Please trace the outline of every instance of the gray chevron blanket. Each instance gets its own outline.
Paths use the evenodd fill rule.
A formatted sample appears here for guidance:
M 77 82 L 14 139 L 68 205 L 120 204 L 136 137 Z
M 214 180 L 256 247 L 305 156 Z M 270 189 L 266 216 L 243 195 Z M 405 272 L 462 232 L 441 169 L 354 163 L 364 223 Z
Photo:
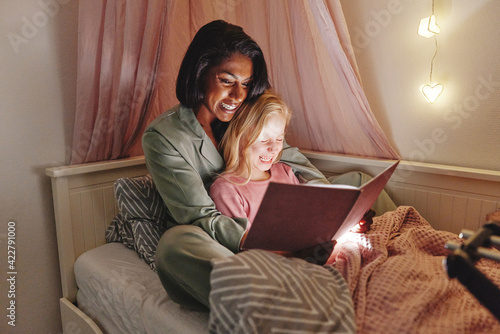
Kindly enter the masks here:
M 209 329 L 211 333 L 354 333 L 355 329 L 353 305 L 347 284 L 339 272 L 332 267 L 321 267 L 299 259 L 287 258 L 265 251 L 251 250 L 227 258 L 215 260 L 211 276 L 210 313 Z
M 414 208 L 402 206 L 375 219 L 370 231 L 365 234 L 349 233 L 335 246 L 336 262 L 332 265 L 323 267 L 311 264 L 299 259 L 288 259 L 265 251 L 246 251 L 231 257 L 215 261 L 211 279 L 212 289 L 210 297 L 211 310 L 209 324 L 211 333 L 414 333 L 500 333 L 500 324 L 458 281 L 449 279 L 443 268 L 443 260 L 449 253 L 443 248 L 447 241 L 460 241 L 457 234 L 434 230 L 429 224 Z M 483 258 L 475 266 L 500 287 L 500 264 Z

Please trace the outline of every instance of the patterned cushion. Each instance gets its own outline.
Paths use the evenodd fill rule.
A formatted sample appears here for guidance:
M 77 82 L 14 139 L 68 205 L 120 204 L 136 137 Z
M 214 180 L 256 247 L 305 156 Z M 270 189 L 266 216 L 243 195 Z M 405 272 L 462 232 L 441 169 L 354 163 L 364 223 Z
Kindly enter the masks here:
M 154 184 L 150 175 L 131 178 L 121 178 L 115 181 L 115 194 L 119 210 L 128 220 L 133 219 L 146 219 L 155 222 L 165 220 L 167 216 L 167 210 Z
M 105 238 L 108 243 L 113 242 L 119 242 L 124 244 L 127 248 L 134 249 L 134 238 L 131 227 L 121 213 L 118 213 L 113 219 L 111 223 L 107 228 Z
M 149 264 L 152 269 L 156 270 L 154 258 L 158 242 L 163 233 L 166 229 L 166 224 L 168 217 L 167 210 L 162 199 L 155 186 L 150 175 L 132 178 L 121 178 L 117 180 L 114 185 L 115 195 L 119 212 L 108 228 L 105 239 L 109 242 L 122 242 L 129 248 L 133 249 L 138 253 L 139 257 Z

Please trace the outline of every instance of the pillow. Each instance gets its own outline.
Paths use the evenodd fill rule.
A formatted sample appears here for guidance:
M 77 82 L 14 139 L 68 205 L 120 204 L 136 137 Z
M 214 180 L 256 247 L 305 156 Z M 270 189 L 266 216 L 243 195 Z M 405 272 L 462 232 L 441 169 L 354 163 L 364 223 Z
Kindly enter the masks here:
M 134 239 L 131 227 L 121 213 L 118 213 L 113 219 L 106 231 L 105 238 L 108 243 L 113 242 L 119 242 L 124 244 L 127 248 L 134 249 Z
M 150 175 L 131 178 L 121 178 L 116 180 L 114 186 L 114 190 L 118 208 L 118 213 L 108 228 L 106 234 L 106 238 L 107 242 L 122 242 L 129 248 L 133 249 L 138 253 L 139 257 L 143 260 L 156 272 L 156 268 L 154 258 L 158 242 L 166 228 L 168 217 L 168 211 L 159 193 L 156 188 Z

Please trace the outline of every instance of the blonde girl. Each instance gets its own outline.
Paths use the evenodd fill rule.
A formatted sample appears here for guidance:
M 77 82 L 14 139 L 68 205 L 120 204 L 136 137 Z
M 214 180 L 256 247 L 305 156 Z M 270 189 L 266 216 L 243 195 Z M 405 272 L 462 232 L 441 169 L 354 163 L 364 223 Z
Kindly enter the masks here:
M 215 180 L 210 189 L 210 194 L 214 201 L 218 210 L 223 214 L 232 217 L 248 218 L 248 225 L 252 223 L 269 182 L 274 182 L 298 184 L 298 180 L 289 166 L 279 162 L 281 157 L 286 129 L 291 117 L 291 110 L 278 95 L 268 89 L 257 100 L 242 106 L 232 120 L 221 142 L 221 149 L 226 165 L 224 172 Z

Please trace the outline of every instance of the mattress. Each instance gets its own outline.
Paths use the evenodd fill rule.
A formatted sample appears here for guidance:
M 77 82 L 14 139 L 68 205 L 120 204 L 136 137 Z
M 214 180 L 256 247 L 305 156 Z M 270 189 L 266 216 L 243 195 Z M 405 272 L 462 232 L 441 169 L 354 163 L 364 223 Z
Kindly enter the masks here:
M 170 300 L 161 283 L 156 273 L 152 271 L 148 265 L 139 258 L 137 254 L 120 243 L 109 243 L 88 251 L 80 256 L 75 263 L 75 274 L 78 287 L 77 300 L 78 307 L 88 315 L 108 334 L 139 333 L 180 333 L 184 334 L 193 333 L 208 333 L 208 312 L 193 311 L 182 307 Z

